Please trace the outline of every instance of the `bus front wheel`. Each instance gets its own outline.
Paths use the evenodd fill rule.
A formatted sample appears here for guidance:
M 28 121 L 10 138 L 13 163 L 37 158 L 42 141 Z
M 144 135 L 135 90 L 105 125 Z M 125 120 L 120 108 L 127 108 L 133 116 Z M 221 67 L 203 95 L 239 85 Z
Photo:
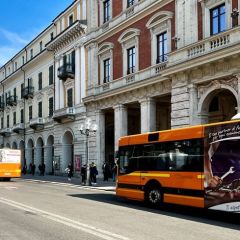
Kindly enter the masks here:
M 162 192 L 160 188 L 161 187 L 155 186 L 151 186 L 153 187 L 149 187 L 146 191 L 145 194 L 145 199 L 148 204 L 152 206 L 157 206 L 161 205 L 163 201 Z

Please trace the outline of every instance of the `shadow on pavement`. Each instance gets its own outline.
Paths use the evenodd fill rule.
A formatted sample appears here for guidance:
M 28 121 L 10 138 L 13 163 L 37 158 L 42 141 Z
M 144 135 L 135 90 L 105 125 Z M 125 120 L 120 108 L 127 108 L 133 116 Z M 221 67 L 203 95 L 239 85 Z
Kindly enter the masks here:
M 240 230 L 240 214 L 236 214 L 218 211 L 211 211 L 206 209 L 202 209 L 190 207 L 174 205 L 169 204 L 165 204 L 154 209 L 149 207 L 143 202 L 134 201 L 121 198 L 117 197 L 116 195 L 104 193 L 93 193 L 89 194 L 71 194 L 67 196 L 95 201 L 111 204 L 124 207 L 133 208 L 138 210 L 147 211 L 152 212 L 150 213 L 160 214 L 172 217 L 198 222 L 236 230 Z

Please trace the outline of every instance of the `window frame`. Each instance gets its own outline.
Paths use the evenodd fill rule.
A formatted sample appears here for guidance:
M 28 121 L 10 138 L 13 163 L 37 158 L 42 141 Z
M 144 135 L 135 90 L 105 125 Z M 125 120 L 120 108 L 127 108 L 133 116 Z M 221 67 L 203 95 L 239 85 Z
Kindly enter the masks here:
M 33 105 L 29 106 L 28 110 L 29 112 L 28 111 L 29 121 L 32 119 L 32 106 Z
M 103 2 L 103 23 L 105 23 L 109 21 L 110 19 L 110 0 L 106 0 L 104 1 Z
M 151 37 L 151 62 L 152 66 L 153 66 L 159 63 L 157 63 L 158 56 L 158 52 L 157 47 L 158 47 L 157 42 L 157 37 L 162 34 L 166 32 L 167 42 L 167 47 L 166 56 L 168 56 L 168 53 L 172 51 L 172 40 L 171 42 L 172 36 L 171 32 L 172 30 L 172 25 L 173 13 L 169 11 L 160 11 L 152 16 L 147 23 L 146 26 L 150 31 Z M 168 60 L 167 57 L 165 62 Z
M 114 44 L 109 42 L 106 42 L 99 46 L 98 52 L 98 56 L 100 75 L 100 80 L 99 84 L 105 84 L 113 80 L 113 52 Z M 105 82 L 104 60 L 105 62 L 108 58 L 110 61 L 110 69 L 109 74 L 110 72 L 109 81 L 107 82 Z
M 135 69 L 134 73 L 138 72 L 139 70 L 139 41 L 140 31 L 139 29 L 131 28 L 129 29 L 128 29 L 121 34 L 118 40 L 122 46 L 123 54 L 123 76 L 127 76 L 129 74 L 128 71 L 128 60 L 127 62 L 128 56 L 128 49 L 135 47 Z
M 43 84 L 42 77 L 43 79 L 42 75 L 42 72 L 39 72 L 38 75 L 38 89 L 39 91 L 42 90 L 42 82 Z
M 210 34 L 211 36 L 221 33 L 221 32 L 226 31 L 226 6 L 224 2 L 223 4 L 221 4 L 215 7 L 210 9 Z M 224 30 L 221 30 L 221 16 L 224 15 L 225 20 L 224 21 L 225 27 L 224 25 Z M 217 32 L 215 33 L 213 33 L 214 25 L 214 21 L 217 17 Z M 218 14 L 215 18 L 213 15 L 215 10 L 217 10 L 217 14 Z M 224 7 L 224 12 L 222 15 L 221 11 L 221 8 Z
M 48 113 L 49 117 L 52 117 L 53 116 L 54 108 L 54 101 L 53 97 L 49 97 L 48 102 L 48 109 L 49 109 Z M 50 105 L 50 98 L 52 102 L 52 108 Z
M 38 102 L 38 117 L 41 118 L 43 117 L 43 110 L 42 105 L 42 101 Z
M 133 46 L 127 49 L 127 75 L 130 74 L 131 74 L 135 73 L 136 69 L 136 48 L 137 47 Z
M 168 60 L 167 55 L 168 51 L 167 47 L 168 47 L 167 43 L 168 43 L 167 35 L 167 31 L 163 31 L 165 32 L 162 32 L 156 36 L 157 48 L 157 53 L 156 64 L 163 63 L 167 61 Z M 166 46 L 166 50 L 165 51 L 165 46 Z M 163 52 L 162 53 L 162 54 L 159 53 Z M 166 42 L 166 45 L 165 44 Z

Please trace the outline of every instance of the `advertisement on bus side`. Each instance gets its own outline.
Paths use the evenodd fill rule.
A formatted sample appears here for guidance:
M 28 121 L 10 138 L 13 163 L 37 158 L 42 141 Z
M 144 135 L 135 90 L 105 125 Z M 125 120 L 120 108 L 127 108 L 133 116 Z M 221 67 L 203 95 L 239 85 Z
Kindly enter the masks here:
M 20 163 L 21 159 L 21 152 L 20 150 L 4 149 L 0 149 L 0 163 Z
M 204 181 L 205 191 L 205 207 L 211 209 L 226 211 L 231 212 L 240 213 L 240 123 L 230 123 L 221 125 L 209 126 L 205 128 L 205 146 L 204 173 L 205 177 Z

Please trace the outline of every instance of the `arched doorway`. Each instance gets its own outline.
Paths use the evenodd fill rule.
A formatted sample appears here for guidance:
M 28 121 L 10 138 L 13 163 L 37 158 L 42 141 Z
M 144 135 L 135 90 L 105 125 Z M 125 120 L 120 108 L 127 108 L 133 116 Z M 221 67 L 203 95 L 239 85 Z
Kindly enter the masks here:
M 12 144 L 12 149 L 17 149 L 17 144 L 18 143 L 14 142 Z
M 73 136 L 71 132 L 70 131 L 66 131 L 68 132 L 65 132 L 64 137 L 63 135 L 62 148 L 63 152 L 61 161 L 62 165 L 61 167 L 62 173 L 64 170 L 68 165 L 70 162 L 73 166 L 73 151 L 74 147 L 73 142 Z
M 28 167 L 29 167 L 30 163 L 34 163 L 34 144 L 32 139 L 29 139 L 27 144 L 26 153 L 26 162 Z
M 47 140 L 46 149 L 46 156 L 45 154 L 46 162 L 46 172 L 48 173 L 52 173 L 53 175 L 54 171 L 53 164 L 54 148 L 54 137 L 51 135 L 50 135 Z
M 10 144 L 8 142 L 6 145 L 6 148 L 10 148 Z
M 19 144 L 19 148 L 21 151 L 21 160 L 22 166 L 25 166 L 23 165 L 27 163 L 24 161 L 24 150 L 25 152 L 24 142 L 22 139 Z
M 201 111 L 202 123 L 211 123 L 225 121 L 231 120 L 231 119 L 237 112 L 237 101 L 235 96 L 234 95 L 230 90 L 226 89 L 217 89 L 208 94 L 204 100 L 202 104 Z
M 36 145 L 36 151 L 35 155 L 36 153 L 35 158 L 36 156 L 35 160 L 36 159 L 35 163 L 36 165 L 37 171 L 39 171 L 38 166 L 43 163 L 44 163 L 44 145 L 43 141 L 41 137 L 40 136 L 37 140 Z

